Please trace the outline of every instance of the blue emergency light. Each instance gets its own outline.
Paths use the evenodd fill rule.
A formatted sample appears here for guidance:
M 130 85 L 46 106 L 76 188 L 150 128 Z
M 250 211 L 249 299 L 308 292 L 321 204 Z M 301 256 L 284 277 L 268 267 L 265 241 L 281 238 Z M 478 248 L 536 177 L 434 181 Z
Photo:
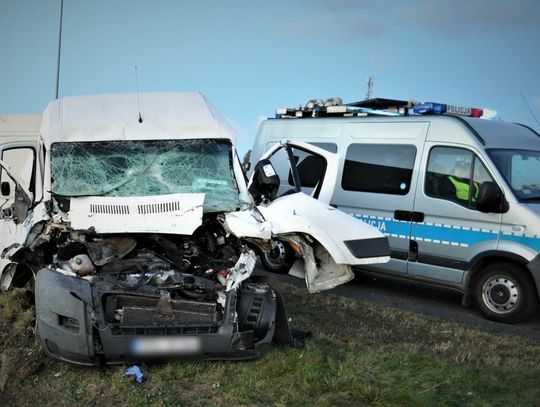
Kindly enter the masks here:
M 429 103 L 424 103 L 418 104 L 413 106 L 413 113 L 418 114 L 442 114 L 446 112 L 447 110 L 447 105 L 444 104 L 428 102 Z

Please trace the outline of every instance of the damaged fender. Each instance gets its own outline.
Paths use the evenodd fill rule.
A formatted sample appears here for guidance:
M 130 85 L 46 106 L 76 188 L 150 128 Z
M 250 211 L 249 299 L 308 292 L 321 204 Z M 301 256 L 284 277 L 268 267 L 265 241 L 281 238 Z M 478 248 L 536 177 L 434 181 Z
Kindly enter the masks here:
M 231 232 L 242 238 L 253 237 L 262 238 L 264 232 L 270 229 L 272 237 L 279 236 L 280 239 L 293 241 L 300 246 L 304 259 L 304 269 L 307 288 L 311 292 L 326 290 L 351 280 L 354 276 L 350 266 L 387 262 L 390 258 L 387 238 L 376 229 L 332 207 L 301 193 L 297 193 L 278 198 L 267 205 L 256 207 L 265 220 L 252 218 L 249 223 L 245 212 L 235 212 L 226 215 L 226 223 Z M 315 258 L 319 259 L 319 267 L 316 263 Z M 300 238 L 305 235 L 308 239 Z
M 33 240 L 39 237 L 30 235 L 33 227 L 39 223 L 49 219 L 46 202 L 41 202 L 29 213 L 22 223 L 14 223 L 8 218 L 0 219 L 0 222 L 3 222 L 7 233 L 0 237 L 0 240 L 9 239 L 9 242 L 1 242 L 1 246 L 5 248 L 1 254 L 0 263 L 0 291 L 5 291 L 9 289 L 17 269 L 17 264 L 10 259 L 17 254 L 23 248 L 33 246 Z

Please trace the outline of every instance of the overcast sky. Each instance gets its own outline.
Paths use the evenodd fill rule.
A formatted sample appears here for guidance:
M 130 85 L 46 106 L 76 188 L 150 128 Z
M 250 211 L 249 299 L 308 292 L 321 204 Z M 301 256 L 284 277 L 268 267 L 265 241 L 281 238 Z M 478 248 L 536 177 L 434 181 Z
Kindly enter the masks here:
M 341 97 L 347 102 L 362 100 L 365 96 L 367 76 L 373 75 L 375 81 L 373 96 L 438 102 L 495 109 L 503 120 L 520 122 L 540 130 L 521 94 L 540 121 L 540 0 L 394 0 L 277 0 L 269 1 L 247 0 L 65 0 L 60 77 L 60 96 L 136 91 L 134 65 L 138 66 L 140 91 L 201 91 L 238 129 L 240 150 L 245 151 L 251 145 L 260 119 L 273 115 L 276 108 L 302 104 L 313 98 Z M 0 113 L 40 112 L 55 96 L 60 0 L 0 0 Z

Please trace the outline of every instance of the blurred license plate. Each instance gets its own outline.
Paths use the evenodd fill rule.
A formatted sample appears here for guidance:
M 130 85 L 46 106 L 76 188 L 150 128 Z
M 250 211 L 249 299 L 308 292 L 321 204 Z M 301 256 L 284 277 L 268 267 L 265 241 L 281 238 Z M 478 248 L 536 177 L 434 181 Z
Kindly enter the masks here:
M 133 340 L 131 344 L 132 353 L 136 356 L 167 356 L 192 355 L 200 353 L 201 349 L 201 341 L 199 337 L 189 336 L 177 337 L 158 336 L 160 337 L 140 337 Z

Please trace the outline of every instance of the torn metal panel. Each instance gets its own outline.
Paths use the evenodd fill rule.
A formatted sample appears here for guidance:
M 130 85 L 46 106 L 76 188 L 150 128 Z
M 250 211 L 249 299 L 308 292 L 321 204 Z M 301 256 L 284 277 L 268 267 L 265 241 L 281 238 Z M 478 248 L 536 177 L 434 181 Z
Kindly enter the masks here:
M 2 234 L 0 234 L 0 246 L 2 250 L 0 261 L 0 290 L 3 291 L 9 289 L 18 265 L 11 260 L 19 251 L 27 247 L 31 247 L 36 241 L 41 241 L 40 224 L 49 220 L 49 215 L 46 204 L 43 202 L 35 206 L 33 211 L 29 212 L 23 222 L 17 223 L 10 221 L 10 219 L 0 219 L 2 230 Z M 35 229 L 37 233 L 32 233 Z
M 324 247 L 319 244 L 315 244 L 314 248 L 303 239 L 297 236 L 289 236 L 287 239 L 295 242 L 302 250 L 302 258 L 297 259 L 290 269 L 289 274 L 301 278 L 305 280 L 308 291 L 312 293 L 328 290 L 354 279 L 354 273 L 349 265 L 337 264 Z
M 237 288 L 244 281 L 250 277 L 255 267 L 256 262 L 257 258 L 255 254 L 252 250 L 245 250 L 240 256 L 237 262 L 234 267 L 230 269 L 227 275 L 226 280 L 226 292 Z
M 16 264 L 9 261 L 5 259 L 0 259 L 0 267 L 2 267 L 3 271 L 0 276 L 0 291 L 7 291 L 10 287 L 16 271 Z
M 272 224 L 266 221 L 260 213 L 257 208 L 247 210 L 234 212 L 225 214 L 225 221 L 224 225 L 228 231 L 239 237 L 246 238 L 246 237 L 263 239 L 268 240 L 272 238 Z
M 87 242 L 86 245 L 89 254 L 93 262 L 98 266 L 103 266 L 113 259 L 121 259 L 131 252 L 136 247 L 137 243 L 135 238 L 127 236 L 118 236 L 107 238 L 94 242 Z
M 376 229 L 332 207 L 314 199 L 302 193 L 297 193 L 279 198 L 265 206 L 258 207 L 266 220 L 272 224 L 272 236 L 292 234 L 304 234 L 310 236 L 326 249 L 337 264 L 356 265 L 387 262 L 390 258 L 389 248 L 384 255 L 380 255 L 368 257 L 356 257 L 345 242 L 351 240 L 375 239 L 384 238 L 383 234 Z

